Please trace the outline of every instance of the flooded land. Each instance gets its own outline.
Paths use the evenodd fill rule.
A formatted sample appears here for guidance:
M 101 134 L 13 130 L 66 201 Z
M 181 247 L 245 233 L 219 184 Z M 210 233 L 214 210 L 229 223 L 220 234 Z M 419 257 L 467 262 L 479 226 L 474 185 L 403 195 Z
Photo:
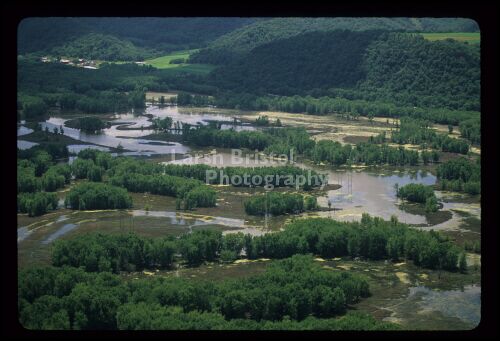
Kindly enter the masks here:
M 435 185 L 437 180 L 434 166 L 408 167 L 334 167 L 314 164 L 301 159 L 293 165 L 328 175 L 328 187 L 312 191 L 317 198 L 321 210 L 294 215 L 256 217 L 245 214 L 243 202 L 249 197 L 266 191 L 262 188 L 252 188 L 211 185 L 217 192 L 217 206 L 213 208 L 201 208 L 191 211 L 177 211 L 175 198 L 150 194 L 131 193 L 134 207 L 127 210 L 109 210 L 75 211 L 64 208 L 63 201 L 66 192 L 80 180 L 74 180 L 58 193 L 61 208 L 38 217 L 19 214 L 17 223 L 18 263 L 20 268 L 50 263 L 50 249 L 55 241 L 90 232 L 124 233 L 130 231 L 148 237 L 175 236 L 201 229 L 215 229 L 226 234 L 238 232 L 254 235 L 270 233 L 284 229 L 287 222 L 305 217 L 326 217 L 342 221 L 359 221 L 364 212 L 388 220 L 393 216 L 416 229 L 442 231 L 460 246 L 466 241 L 481 240 L 481 205 L 478 197 L 436 190 L 436 194 L 443 207 L 436 213 L 427 213 L 419 206 L 406 203 L 396 196 L 395 187 L 413 183 Z M 266 115 L 273 121 L 279 118 L 284 126 L 304 126 L 315 140 L 334 140 L 344 144 L 365 141 L 370 137 L 391 129 L 394 122 L 384 118 L 347 120 L 335 115 L 317 116 L 276 112 L 255 112 L 220 109 L 212 107 L 149 106 L 143 111 L 101 115 L 112 124 L 99 134 L 90 134 L 64 125 L 75 116 L 62 113 L 52 115 L 41 123 L 42 129 L 64 128 L 64 135 L 76 141 L 68 144 L 71 163 L 78 152 L 86 148 L 93 148 L 118 154 L 116 147 L 123 146 L 120 154 L 142 157 L 150 162 L 184 164 L 206 164 L 218 167 L 233 166 L 256 167 L 277 164 L 275 160 L 249 150 L 244 162 L 235 165 L 231 149 L 194 148 L 175 141 L 162 141 L 150 138 L 155 132 L 152 128 L 152 118 L 171 117 L 174 123 L 195 125 L 216 122 L 221 123 L 221 129 L 248 130 L 262 129 L 252 123 L 259 115 Z M 369 281 L 371 296 L 348 309 L 368 312 L 378 319 L 399 324 L 405 329 L 471 329 L 480 322 L 481 295 L 480 254 L 468 253 L 467 260 L 470 270 L 467 274 L 444 272 L 419 268 L 410 262 L 366 261 L 344 258 L 316 259 L 327 271 L 348 271 L 358 273 Z M 208 263 L 196 268 L 181 268 L 169 271 L 157 270 L 122 274 L 129 280 L 151 276 L 202 278 L 215 281 L 230 277 L 238 278 L 262 272 L 272 260 L 262 259 L 253 261 L 242 259 L 229 264 Z M 26 150 L 37 143 L 29 140 L 33 130 L 22 122 L 18 128 L 18 148 Z M 148 93 L 147 99 L 158 98 L 161 93 Z M 293 187 L 279 191 L 296 191 Z M 438 125 L 435 129 L 448 130 Z

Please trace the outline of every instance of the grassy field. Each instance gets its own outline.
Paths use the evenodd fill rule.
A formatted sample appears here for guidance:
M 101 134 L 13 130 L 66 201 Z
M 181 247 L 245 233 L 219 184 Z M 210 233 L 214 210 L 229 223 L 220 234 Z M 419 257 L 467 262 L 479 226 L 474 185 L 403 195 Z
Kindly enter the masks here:
M 177 59 L 182 59 L 187 60 L 191 54 L 197 51 L 197 49 L 193 49 L 191 50 L 175 51 L 165 56 L 159 57 L 153 59 L 145 60 L 145 63 L 159 69 L 168 69 L 177 72 L 183 72 L 199 74 L 205 74 L 209 72 L 213 69 L 213 65 L 199 64 L 189 64 L 185 63 L 175 64 L 171 64 L 171 61 Z
M 432 41 L 448 39 L 448 38 L 453 39 L 459 41 L 466 42 L 474 44 L 480 43 L 480 33 L 478 32 L 473 33 L 465 32 L 450 32 L 448 33 L 422 33 L 425 39 Z

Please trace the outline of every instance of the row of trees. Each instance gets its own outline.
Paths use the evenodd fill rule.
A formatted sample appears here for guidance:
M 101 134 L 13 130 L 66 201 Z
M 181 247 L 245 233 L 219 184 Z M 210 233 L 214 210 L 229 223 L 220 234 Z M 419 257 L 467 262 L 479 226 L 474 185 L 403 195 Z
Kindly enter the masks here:
M 301 219 L 288 224 L 284 232 L 268 234 L 246 240 L 245 250 L 249 258 L 267 257 L 272 258 L 284 258 L 297 253 L 311 253 L 330 258 L 346 256 L 357 257 L 364 257 L 368 259 L 388 259 L 396 260 L 403 259 L 412 260 L 415 264 L 426 268 L 456 271 L 458 267 L 459 248 L 445 237 L 434 231 L 428 232 L 412 229 L 394 219 L 390 222 L 364 214 L 360 223 L 349 223 L 326 219 Z
M 52 262 L 54 266 L 65 266 L 82 267 L 89 272 L 107 272 L 132 271 L 141 270 L 144 268 L 168 268 L 172 266 L 174 254 L 176 250 L 176 246 L 172 238 L 160 238 L 148 239 L 140 237 L 134 234 L 118 235 L 92 233 L 76 237 L 69 240 L 58 240 L 54 245 L 52 252 Z
M 106 272 L 88 273 L 81 269 L 69 267 L 60 268 L 40 267 L 20 271 L 18 277 L 20 320 L 24 327 L 31 329 L 286 329 L 380 329 L 395 328 L 393 324 L 377 321 L 367 315 L 356 313 L 351 313 L 339 319 L 332 317 L 344 313 L 347 306 L 369 295 L 368 283 L 364 279 L 346 272 L 339 273 L 323 269 L 309 256 L 296 256 L 270 264 L 264 273 L 243 279 L 224 280 L 219 282 L 195 281 L 179 278 L 159 278 L 128 281 Z
M 220 232 L 203 230 L 184 235 L 177 239 L 169 239 L 167 254 L 179 254 L 181 259 L 189 265 L 197 265 L 205 261 L 232 261 L 244 253 L 249 259 L 263 258 L 286 258 L 294 255 L 312 253 L 326 258 L 347 256 L 354 257 L 362 257 L 373 260 L 390 259 L 395 261 L 403 259 L 411 260 L 417 265 L 427 268 L 454 271 L 458 269 L 458 258 L 461 250 L 444 236 L 437 232 L 430 232 L 413 229 L 393 218 L 390 222 L 364 214 L 360 222 L 341 222 L 326 218 L 296 220 L 286 226 L 284 231 L 257 236 L 239 234 L 230 234 L 223 236 Z M 82 266 L 91 271 L 97 271 L 99 261 L 112 264 L 112 271 L 132 269 L 140 269 L 154 263 L 144 261 L 150 256 L 150 248 L 146 246 L 149 241 L 135 242 L 144 238 L 136 236 L 132 238 L 136 246 L 127 248 L 122 251 L 116 251 L 119 238 L 111 235 L 90 236 L 84 235 L 68 240 L 56 241 L 53 253 L 54 265 L 61 266 L 67 265 Z M 162 254 L 161 246 L 154 254 Z M 171 265 L 171 261 L 162 264 L 167 267 Z M 79 250 L 95 250 L 86 253 Z
M 384 144 L 379 146 L 373 143 L 358 143 L 354 148 L 350 145 L 343 145 L 335 141 L 322 140 L 315 142 L 303 128 L 271 128 L 263 132 L 238 132 L 231 130 L 220 130 L 207 127 L 201 127 L 183 132 L 184 139 L 189 143 L 201 146 L 211 146 L 231 148 L 247 148 L 260 150 L 264 149 L 265 154 L 285 155 L 289 157 L 293 154 L 292 150 L 299 154 L 303 154 L 318 163 L 324 162 L 335 165 L 362 163 L 369 165 L 387 164 L 394 165 L 417 165 L 420 161 L 427 162 L 431 156 L 427 153 L 421 156 L 418 151 L 406 149 L 402 147 L 396 148 Z
M 202 164 L 190 165 L 165 164 L 162 171 L 170 175 L 197 179 L 204 182 L 214 184 L 228 184 L 237 187 L 254 187 L 270 185 L 274 187 L 299 187 L 306 190 L 321 185 L 320 175 L 314 171 L 308 171 L 291 165 L 281 166 L 257 167 L 226 167 L 220 168 Z M 310 176 L 311 180 L 318 180 L 302 184 L 297 181 L 298 176 L 303 177 Z M 257 177 L 263 181 L 259 182 L 250 180 Z
M 231 129 L 227 130 L 222 130 L 216 129 L 206 126 L 198 126 L 194 129 L 185 124 L 184 124 L 182 137 L 185 142 L 198 146 L 211 146 L 225 148 L 246 148 L 254 150 L 263 150 L 271 143 L 271 137 L 265 133 L 254 131 L 242 131 L 238 132 Z
M 432 108 L 409 105 L 398 105 L 390 102 L 390 98 L 384 99 L 377 99 L 377 95 L 371 94 L 375 90 L 365 91 L 346 89 L 329 89 L 331 90 L 311 91 L 312 95 L 301 96 L 297 95 L 291 96 L 261 96 L 244 93 L 238 93 L 227 91 L 218 94 L 214 103 L 219 107 L 253 110 L 261 110 L 278 111 L 294 113 L 303 113 L 315 115 L 339 114 L 350 120 L 358 120 L 360 116 L 369 117 L 386 117 L 390 118 L 407 117 L 428 120 L 435 123 L 456 125 L 465 120 L 473 118 L 477 120 L 480 116 L 479 111 L 467 110 L 456 110 L 443 108 L 438 105 Z M 391 97 L 399 97 L 398 93 Z
M 267 214 L 276 215 L 281 215 L 289 213 L 292 214 L 297 214 L 304 211 L 317 209 L 317 204 L 316 197 L 312 196 L 304 196 L 300 194 L 275 192 L 271 192 L 254 196 L 245 201 L 244 204 L 245 212 L 250 215 L 258 215 L 262 216 Z

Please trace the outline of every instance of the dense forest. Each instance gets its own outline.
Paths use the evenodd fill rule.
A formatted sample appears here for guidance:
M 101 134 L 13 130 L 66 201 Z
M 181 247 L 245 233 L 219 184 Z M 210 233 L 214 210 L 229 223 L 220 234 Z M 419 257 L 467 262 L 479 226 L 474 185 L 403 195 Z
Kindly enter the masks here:
M 27 18 L 20 23 L 18 30 L 18 47 L 19 53 L 41 52 L 45 53 L 90 34 L 113 36 L 121 40 L 135 45 L 134 49 L 153 49 L 161 53 L 170 51 L 201 47 L 216 38 L 235 29 L 256 21 L 256 19 L 248 18 L 148 18 L 91 18 L 68 18 Z M 121 50 L 125 55 L 129 55 L 126 50 Z M 115 55 L 120 60 L 125 60 L 119 55 Z
M 479 47 L 452 40 L 440 41 L 429 41 L 418 35 L 395 33 L 383 33 L 377 31 L 354 32 L 350 31 L 335 31 L 331 32 L 314 32 L 302 34 L 287 39 L 274 41 L 251 50 L 245 57 L 225 64 L 211 72 L 209 79 L 217 86 L 238 93 L 252 93 L 256 95 L 309 95 L 319 91 L 333 88 L 350 89 L 357 96 L 369 96 L 371 101 L 376 100 L 407 106 L 446 108 L 457 110 L 479 110 L 480 69 L 479 56 Z M 353 99 L 349 92 L 338 91 L 338 96 Z
M 57 56 L 60 56 L 93 60 L 118 61 L 140 61 L 158 55 L 158 52 L 139 48 L 130 42 L 113 36 L 91 33 L 80 37 L 61 46 L 53 48 L 50 53 Z
M 161 278 L 127 281 L 108 272 L 91 273 L 72 267 L 55 268 L 49 267 L 27 269 L 19 273 L 19 307 L 21 324 L 30 329 L 135 329 L 139 330 L 152 329 L 232 329 L 236 330 L 281 329 L 331 329 L 335 330 L 356 329 L 368 330 L 397 329 L 396 325 L 377 321 L 368 315 L 352 312 L 338 318 L 340 314 L 345 314 L 347 305 L 358 301 L 369 295 L 368 284 L 363 278 L 347 273 L 336 273 L 323 269 L 309 256 L 295 256 L 291 258 L 271 263 L 264 273 L 243 279 L 227 279 L 220 282 L 192 281 L 181 278 Z
M 480 29 L 474 21 L 467 19 L 437 18 L 354 18 L 339 17 L 335 18 L 274 18 L 267 20 L 260 20 L 232 31 L 220 37 L 211 43 L 206 49 L 202 49 L 197 55 L 192 58 L 194 62 L 217 64 L 224 64 L 236 58 L 242 57 L 247 53 L 257 47 L 274 41 L 289 38 L 304 33 L 316 31 L 350 30 L 354 31 L 377 30 L 416 32 L 476 32 Z
M 281 95 L 290 95 L 317 88 L 344 87 L 351 87 L 367 76 L 361 66 L 364 52 L 369 44 L 382 33 L 378 31 L 357 32 L 347 31 L 334 31 L 332 32 L 313 32 L 304 34 L 284 40 L 279 40 L 267 45 L 259 46 L 246 55 L 244 59 L 225 65 L 212 72 L 211 76 L 214 83 L 223 88 L 230 89 L 237 92 L 254 92 L 261 95 L 269 93 Z

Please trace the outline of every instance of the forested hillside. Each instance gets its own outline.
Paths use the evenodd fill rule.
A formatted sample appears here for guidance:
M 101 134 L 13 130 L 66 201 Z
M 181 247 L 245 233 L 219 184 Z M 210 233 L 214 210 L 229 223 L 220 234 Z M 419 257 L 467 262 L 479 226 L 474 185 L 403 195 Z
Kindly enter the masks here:
M 118 38 L 110 35 L 105 35 L 92 33 L 81 37 L 67 43 L 62 46 L 53 48 L 50 53 L 59 56 L 90 59 L 95 60 L 118 61 L 138 61 L 158 55 L 160 52 L 156 50 L 141 48 L 136 46 L 129 41 Z
M 386 39 L 380 39 L 371 44 L 365 54 L 364 62 L 367 78 L 360 88 L 365 90 L 393 93 L 398 93 L 402 96 L 418 97 L 423 96 L 433 96 L 433 99 L 427 98 L 428 103 L 422 103 L 418 106 L 438 106 L 456 108 L 471 109 L 478 110 L 479 106 L 480 86 L 480 48 L 476 45 L 470 45 L 451 40 L 435 41 L 429 41 L 418 35 L 413 36 L 398 34 L 389 34 Z
M 20 54 L 41 51 L 49 51 L 53 48 L 64 45 L 71 41 L 88 34 L 95 33 L 106 35 L 111 35 L 130 42 L 138 46 L 163 51 L 171 51 L 199 47 L 220 36 L 244 25 L 254 22 L 253 18 L 106 18 L 28 18 L 22 21 L 18 28 L 18 50 Z
M 217 64 L 221 64 L 247 53 L 256 47 L 270 42 L 295 36 L 303 33 L 317 31 L 329 31 L 343 29 L 357 31 L 372 30 L 376 29 L 392 31 L 419 32 L 476 32 L 480 29 L 474 21 L 467 19 L 441 18 L 348 18 L 339 17 L 335 18 L 276 18 L 258 21 L 230 32 L 218 38 L 191 59 L 195 62 Z
M 240 93 L 252 93 L 256 95 L 303 95 L 339 97 L 350 99 L 377 100 L 399 105 L 456 109 L 463 110 L 479 110 L 480 78 L 480 67 L 479 46 L 451 40 L 437 41 L 429 41 L 418 35 L 411 35 L 399 33 L 383 33 L 379 31 L 354 32 L 350 31 L 334 31 L 332 32 L 312 32 L 281 40 L 257 47 L 248 53 L 244 59 L 234 61 L 218 68 L 211 73 L 210 80 L 218 87 Z
M 342 30 L 331 32 L 311 32 L 257 47 L 248 54 L 244 60 L 234 62 L 226 66 L 221 67 L 212 73 L 212 79 L 218 86 L 235 91 L 278 94 L 283 95 L 295 94 L 316 88 L 345 87 L 352 87 L 359 81 L 365 79 L 365 71 L 362 67 L 363 55 L 368 45 L 380 35 L 381 31 L 355 32 Z

